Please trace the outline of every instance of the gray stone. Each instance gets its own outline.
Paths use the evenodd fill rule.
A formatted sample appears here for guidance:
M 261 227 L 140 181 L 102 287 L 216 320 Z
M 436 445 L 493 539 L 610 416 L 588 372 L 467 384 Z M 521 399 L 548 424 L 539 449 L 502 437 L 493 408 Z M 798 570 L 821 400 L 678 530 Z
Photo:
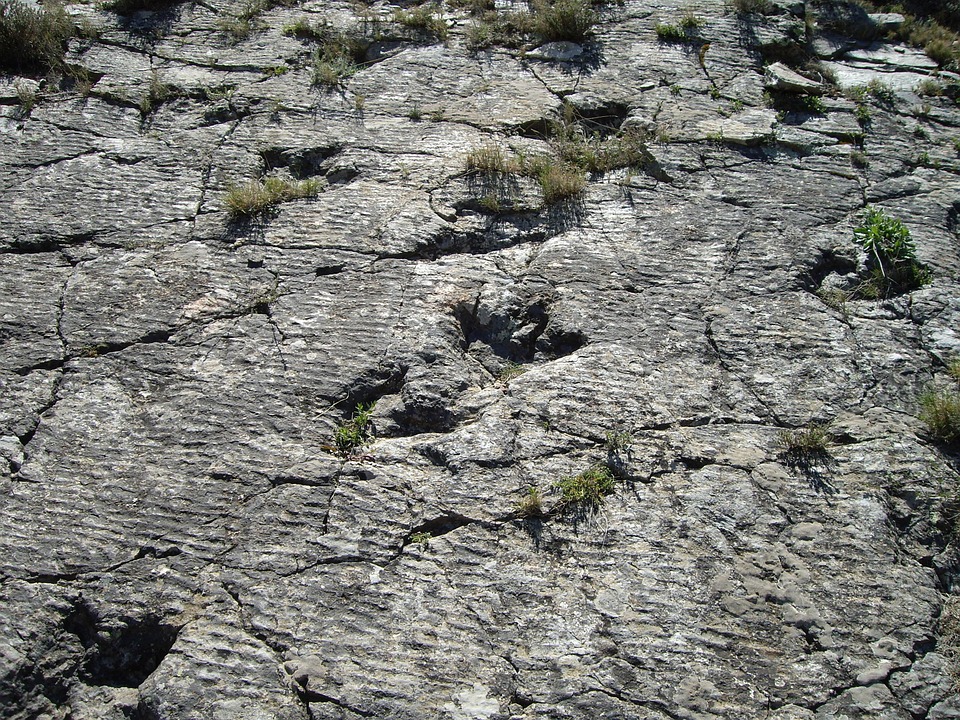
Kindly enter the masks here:
M 447 41 L 393 22 L 393 7 L 338 1 L 265 9 L 243 35 L 239 0 L 217 0 L 125 14 L 78 4 L 69 10 L 98 24 L 100 36 L 70 40 L 66 62 L 89 71 L 90 89 L 33 78 L 41 96 L 28 116 L 0 76 L 0 716 L 6 718 L 325 719 L 739 718 L 954 718 L 953 667 L 937 635 L 945 583 L 960 567 L 949 502 L 960 478 L 921 420 L 918 398 L 960 353 L 955 135 L 960 115 L 950 98 L 927 97 L 920 117 L 905 103 L 869 102 L 870 124 L 860 125 L 853 100 L 827 96 L 816 113 L 769 107 L 762 59 L 806 37 L 800 4 L 783 0 L 771 16 L 732 13 L 720 3 L 699 6 L 701 44 L 659 42 L 654 23 L 681 19 L 685 4 L 608 3 L 578 55 L 568 44 L 470 50 L 468 11 L 446 8 Z M 868 202 L 903 220 L 933 278 L 924 287 L 877 301 L 861 297 L 868 264 L 854 233 Z M 297 20 L 366 37 L 364 62 L 331 88 L 312 84 L 315 42 L 283 33 Z M 860 81 L 903 76 L 905 94 L 932 69 L 910 52 L 830 38 L 831 55 Z M 315 181 L 317 194 L 278 203 L 245 219 L 227 211 L 233 187 L 269 177 Z M 561 483 L 603 466 L 616 474 L 612 491 L 597 507 L 564 500 Z M 583 191 L 549 204 L 550 181 L 580 154 Z M 823 452 L 792 453 L 789 438 L 812 423 L 830 423 Z M 503 150 L 503 173 L 467 167 L 479 148 Z M 626 132 L 643 136 L 642 147 L 616 146 Z
M 545 60 L 557 62 L 568 62 L 582 55 L 583 51 L 583 47 L 575 43 L 566 41 L 561 41 L 557 42 L 551 42 L 529 51 L 525 55 L 527 58 L 540 60 Z
M 765 84 L 767 88 L 797 93 L 817 95 L 823 93 L 823 87 L 821 83 L 807 78 L 792 70 L 782 63 L 778 62 L 768 65 L 765 69 Z

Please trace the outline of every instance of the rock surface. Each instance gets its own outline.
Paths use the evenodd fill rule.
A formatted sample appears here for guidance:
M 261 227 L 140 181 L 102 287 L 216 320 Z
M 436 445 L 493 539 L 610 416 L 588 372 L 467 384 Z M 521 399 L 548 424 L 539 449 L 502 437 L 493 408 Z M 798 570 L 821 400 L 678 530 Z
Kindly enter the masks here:
M 220 0 L 122 14 L 88 4 L 69 9 L 100 29 L 97 39 L 73 39 L 66 61 L 90 74 L 87 94 L 45 81 L 31 110 L 0 94 L 0 691 L 0 715 L 13 719 L 386 718 L 900 719 L 958 717 L 954 651 L 939 620 L 951 600 L 959 559 L 950 530 L 958 485 L 955 456 L 934 442 L 919 419 L 921 390 L 948 381 L 944 365 L 960 355 L 957 110 L 949 98 L 864 99 L 870 117 L 835 92 L 812 108 L 764 106 L 764 58 L 803 33 L 803 3 L 779 3 L 781 15 L 736 15 L 720 0 L 700 3 L 696 43 L 662 43 L 654 25 L 682 18 L 687 2 L 632 0 L 604 6 L 581 53 L 470 48 L 467 11 L 445 8 L 446 41 L 394 23 L 394 5 L 321 2 L 263 8 L 245 37 L 232 37 L 242 4 Z M 622 121 L 644 139 L 642 161 L 582 174 L 584 192 L 552 204 L 534 174 L 468 172 L 467 156 L 483 147 L 526 157 L 559 152 L 550 131 L 566 118 L 577 132 L 615 137 Z M 852 233 L 868 203 L 904 220 L 933 281 L 888 300 L 831 301 L 827 291 L 860 283 L 865 260 Z M 375 26 L 364 66 L 330 89 L 311 84 L 314 42 L 282 32 L 299 19 L 355 33 Z M 318 192 L 245 219 L 231 219 L 225 200 L 234 185 L 270 176 L 317 181 Z M 556 483 L 599 465 L 616 471 L 615 491 L 596 509 L 564 505 Z M 834 45 L 836 59 L 873 79 L 893 67 L 916 79 L 932 70 L 884 46 L 848 56 Z M 782 432 L 828 422 L 832 441 L 823 454 L 796 463 L 782 445 Z M 373 402 L 369 442 L 338 452 L 338 429 Z M 531 486 L 543 494 L 543 514 L 517 512 Z

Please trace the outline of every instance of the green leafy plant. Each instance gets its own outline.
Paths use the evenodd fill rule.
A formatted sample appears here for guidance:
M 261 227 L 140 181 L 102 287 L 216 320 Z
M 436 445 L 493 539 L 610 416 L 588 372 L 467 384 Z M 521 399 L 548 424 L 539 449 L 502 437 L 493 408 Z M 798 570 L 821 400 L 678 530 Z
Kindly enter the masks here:
M 596 508 L 602 504 L 604 497 L 612 493 L 615 489 L 616 481 L 611 471 L 604 465 L 597 465 L 579 474 L 561 480 L 553 486 L 560 492 L 560 507 Z
M 690 39 L 686 31 L 677 24 L 661 23 L 657 23 L 654 28 L 657 35 L 658 39 L 664 42 L 686 42 Z
M 371 416 L 376 403 L 371 402 L 367 404 L 358 403 L 351 417 L 340 424 L 334 434 L 334 441 L 337 452 L 342 456 L 346 457 L 350 455 L 357 449 L 372 441 L 374 437 Z
M 425 532 L 420 532 L 412 533 L 409 538 L 411 543 L 419 545 L 423 551 L 429 548 L 430 541 L 433 537 L 431 533 L 423 531 Z
M 922 393 L 919 399 L 921 407 L 920 419 L 925 423 L 930 434 L 937 440 L 946 444 L 953 444 L 960 441 L 960 393 L 950 390 L 931 388 Z
M 67 40 L 76 34 L 76 28 L 62 5 L 52 2 L 40 7 L 32 7 L 17 0 L 0 0 L 0 68 L 15 72 L 60 71 L 64 69 L 64 56 Z
M 854 231 L 854 235 L 867 255 L 868 278 L 857 291 L 860 296 L 882 298 L 892 293 L 910 291 L 930 281 L 930 271 L 916 260 L 914 244 L 905 225 L 898 219 L 888 216 L 879 208 L 867 208 L 864 220 Z
M 319 191 L 319 183 L 315 179 L 298 181 L 272 176 L 259 180 L 255 180 L 239 185 L 229 187 L 224 202 L 232 218 L 237 219 L 261 214 L 276 205 L 291 200 L 315 196 Z

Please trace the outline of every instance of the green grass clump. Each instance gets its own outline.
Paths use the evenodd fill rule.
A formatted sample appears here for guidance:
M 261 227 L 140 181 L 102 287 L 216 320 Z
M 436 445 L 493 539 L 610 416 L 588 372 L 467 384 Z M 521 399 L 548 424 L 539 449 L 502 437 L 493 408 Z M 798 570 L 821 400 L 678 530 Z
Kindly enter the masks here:
M 920 419 L 925 423 L 930 434 L 937 440 L 943 443 L 952 445 L 960 441 L 960 392 L 938 389 L 931 389 L 924 392 L 919 398 L 921 407 Z
M 522 498 L 515 507 L 515 511 L 518 516 L 524 518 L 532 518 L 544 516 L 542 501 L 542 495 L 537 487 L 530 486 Z
M 262 214 L 275 205 L 292 200 L 315 196 L 319 191 L 319 183 L 315 180 L 296 181 L 273 176 L 259 180 L 254 180 L 244 184 L 230 187 L 225 197 L 224 202 L 232 218 L 237 219 Z
M 655 27 L 655 31 L 659 40 L 666 42 L 685 42 L 690 39 L 685 30 L 678 25 L 666 23 L 658 23 Z
M 575 476 L 569 477 L 559 481 L 554 486 L 560 493 L 560 507 L 569 507 L 595 508 L 601 505 L 605 496 L 610 494 L 614 491 L 616 482 L 613 473 L 604 465 L 597 465 Z
M 469 49 L 474 51 L 495 46 L 517 49 L 521 48 L 527 39 L 534 34 L 534 17 L 532 13 L 524 10 L 502 12 L 495 10 L 491 10 L 474 17 L 466 32 L 466 44 Z
M 437 6 L 428 4 L 424 4 L 408 10 L 398 9 L 394 11 L 393 19 L 395 23 L 407 28 L 424 32 L 433 36 L 439 40 L 444 41 L 448 38 L 449 30 L 447 23 L 442 17 Z
M 565 162 L 556 160 L 547 156 L 541 156 L 531 163 L 529 172 L 538 182 L 542 192 L 544 205 L 552 205 L 579 195 L 585 187 L 586 181 L 580 168 Z
M 597 19 L 596 14 L 587 0 L 535 0 L 531 3 L 533 32 L 544 41 L 569 41 L 581 43 L 589 36 Z
M 520 166 L 516 159 L 508 155 L 500 146 L 493 144 L 484 144 L 469 153 L 466 160 L 467 169 L 488 173 L 520 173 Z
M 64 54 L 67 40 L 76 33 L 76 28 L 63 6 L 52 2 L 41 8 L 33 8 L 15 0 L 0 0 L 0 69 L 16 72 L 35 72 L 58 71 L 64 68 Z
M 343 80 L 356 72 L 365 59 L 367 47 L 363 41 L 346 33 L 327 30 L 322 36 L 321 44 L 315 50 L 313 54 L 313 84 L 319 86 L 330 88 L 337 86 Z
M 831 438 L 827 425 L 812 423 L 806 427 L 790 430 L 784 429 L 779 432 L 777 438 L 778 443 L 787 454 L 809 457 L 825 453 Z
M 559 154 L 562 159 L 591 173 L 602 173 L 621 168 L 641 169 L 654 160 L 640 133 L 630 131 L 605 138 L 595 135 L 588 138 L 580 133 L 569 133 L 558 138 L 556 145 Z
M 737 13 L 746 14 L 762 14 L 764 15 L 773 14 L 777 8 L 771 0 L 732 0 L 731 4 L 733 8 Z
M 345 457 L 350 455 L 357 449 L 370 442 L 374 439 L 371 416 L 375 403 L 364 404 L 358 403 L 350 419 L 346 420 L 338 426 L 334 434 L 334 442 L 337 453 Z

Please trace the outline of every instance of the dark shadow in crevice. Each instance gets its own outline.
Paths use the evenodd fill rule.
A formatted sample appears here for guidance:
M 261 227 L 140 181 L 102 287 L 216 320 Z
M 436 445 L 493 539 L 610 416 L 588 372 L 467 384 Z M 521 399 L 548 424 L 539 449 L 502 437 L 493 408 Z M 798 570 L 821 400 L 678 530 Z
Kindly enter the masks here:
M 153 673 L 171 649 L 181 628 L 165 622 L 155 615 L 147 615 L 141 618 L 124 617 L 108 623 L 85 601 L 80 600 L 63 622 L 64 630 L 77 636 L 85 651 L 78 670 L 78 678 L 89 685 L 136 688 Z

